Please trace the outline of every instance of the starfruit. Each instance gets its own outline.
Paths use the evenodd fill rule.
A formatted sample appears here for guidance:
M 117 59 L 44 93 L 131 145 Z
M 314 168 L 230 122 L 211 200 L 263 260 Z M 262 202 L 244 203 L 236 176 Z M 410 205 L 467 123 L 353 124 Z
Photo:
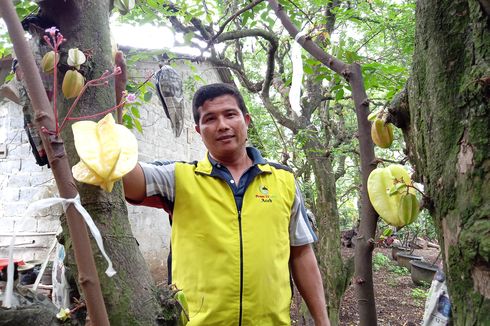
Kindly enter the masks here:
M 75 147 L 80 158 L 80 162 L 72 167 L 72 172 L 75 179 L 80 182 L 99 186 L 107 192 L 111 192 L 114 184 L 118 180 L 133 169 L 137 162 L 138 150 L 136 138 L 126 127 L 115 123 L 112 114 L 108 114 L 98 122 L 88 121 L 81 121 L 73 124 L 72 128 L 74 135 Z
M 55 54 L 55 52 L 53 51 L 48 51 L 43 57 L 41 61 L 41 68 L 44 73 L 49 73 L 53 72 L 54 68 L 54 66 L 58 64 L 59 60 L 59 54 Z
M 407 193 L 407 186 L 394 193 L 391 191 L 394 185 L 399 182 L 403 182 L 407 185 L 411 185 L 411 180 L 407 171 L 400 165 L 389 165 L 388 167 L 382 168 L 377 168 L 370 173 L 367 184 L 369 199 L 374 208 L 379 215 L 387 224 L 399 227 L 407 225 L 409 220 L 405 219 L 405 216 L 399 216 L 399 204 L 403 193 Z M 415 190 L 413 188 L 409 188 L 408 193 L 414 194 Z
M 85 83 L 85 80 L 82 74 L 75 70 L 68 70 L 65 74 L 62 85 L 62 91 L 66 99 L 77 97 L 79 95 Z
M 384 120 L 376 118 L 372 124 L 371 129 L 371 136 L 374 143 L 378 146 L 382 148 L 389 148 L 393 141 L 393 126 L 390 122 L 386 124 Z
M 77 48 L 71 48 L 73 49 L 69 49 L 68 54 L 67 64 L 70 66 L 77 68 L 75 69 L 80 69 L 80 65 L 81 65 L 86 62 L 86 57 L 84 53 Z
M 401 195 L 401 196 L 398 208 L 398 215 L 400 219 L 406 223 L 405 225 L 411 224 L 415 220 L 418 215 L 419 211 L 419 203 L 417 199 L 415 194 L 409 193 L 405 193 Z
M 116 7 L 119 11 L 121 15 L 124 15 L 128 13 L 135 5 L 135 0 L 114 0 L 114 7 Z

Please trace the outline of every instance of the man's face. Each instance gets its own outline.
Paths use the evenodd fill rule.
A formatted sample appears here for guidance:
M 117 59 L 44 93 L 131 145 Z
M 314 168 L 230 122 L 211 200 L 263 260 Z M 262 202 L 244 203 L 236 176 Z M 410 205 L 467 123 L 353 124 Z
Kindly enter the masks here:
M 196 127 L 196 131 L 200 134 L 205 145 L 208 150 L 213 157 L 218 160 L 224 160 L 229 159 L 238 154 L 245 148 L 247 137 L 247 129 L 250 122 L 250 115 L 243 115 L 235 98 L 231 95 L 223 95 L 210 100 L 206 100 L 199 109 L 200 116 L 199 123 Z

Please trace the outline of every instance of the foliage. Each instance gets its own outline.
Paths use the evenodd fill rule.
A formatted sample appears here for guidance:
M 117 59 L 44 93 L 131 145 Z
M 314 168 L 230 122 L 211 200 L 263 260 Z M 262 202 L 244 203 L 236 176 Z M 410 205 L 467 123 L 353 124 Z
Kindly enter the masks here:
M 416 301 L 425 301 L 427 298 L 429 293 L 428 289 L 418 287 L 413 289 L 412 288 L 411 294 L 412 298 Z
M 36 3 L 32 1 L 20 0 L 22 1 L 15 1 L 15 9 L 18 15 L 21 20 L 30 14 L 36 11 L 38 7 Z M 13 47 L 5 27 L 0 25 L 0 58 L 6 57 L 12 54 Z
M 390 265 L 391 264 L 391 260 L 387 256 L 383 254 L 378 252 L 373 257 L 373 270 L 377 271 L 381 269 L 381 267 L 386 267 Z
M 410 271 L 405 267 L 403 267 L 396 265 L 390 265 L 387 270 L 399 276 L 406 276 L 410 275 Z

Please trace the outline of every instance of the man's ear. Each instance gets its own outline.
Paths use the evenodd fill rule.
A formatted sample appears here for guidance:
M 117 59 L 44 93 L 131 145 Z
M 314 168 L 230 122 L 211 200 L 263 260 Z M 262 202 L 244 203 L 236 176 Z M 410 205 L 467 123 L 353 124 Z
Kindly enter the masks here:
M 199 125 L 195 125 L 195 129 L 198 134 L 200 134 L 200 129 Z
M 247 126 L 248 127 L 251 121 L 251 117 L 250 114 L 246 113 L 244 117 L 245 121 L 245 122 Z

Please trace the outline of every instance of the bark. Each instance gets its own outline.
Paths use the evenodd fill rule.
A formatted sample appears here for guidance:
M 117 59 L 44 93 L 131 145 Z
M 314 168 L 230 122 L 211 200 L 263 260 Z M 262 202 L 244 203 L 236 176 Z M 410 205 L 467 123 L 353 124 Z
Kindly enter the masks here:
M 490 221 L 490 130 L 489 126 L 490 116 L 490 41 L 489 18 L 478 0 L 428 0 L 417 2 L 417 22 L 415 51 L 412 76 L 409 86 L 410 126 L 404 130 L 408 144 L 410 159 L 424 184 L 426 193 L 431 199 L 430 212 L 438 226 L 454 321 L 455 325 L 490 325 Z
M 30 48 L 25 40 L 22 28 L 11 2 L 2 0 L 0 8 L 1 13 L 6 23 L 20 65 L 24 73 L 24 77 L 35 115 L 36 126 L 40 131 L 42 126 L 48 130 L 55 130 L 55 119 L 48 99 Z M 73 205 L 69 205 L 66 210 L 69 233 L 72 236 L 75 258 L 80 268 L 80 283 L 86 295 L 86 302 L 91 320 L 98 325 L 105 325 L 109 324 L 103 299 L 88 238 L 87 229 L 80 214 Z M 77 196 L 77 189 L 75 188 L 62 139 L 56 136 L 41 132 L 39 132 L 59 191 L 60 197 L 65 198 L 73 198 Z
M 362 184 L 361 197 L 362 204 L 361 209 L 361 219 L 358 236 L 356 243 L 354 283 L 357 291 L 360 321 L 360 325 L 377 325 L 377 320 L 372 275 L 372 258 L 373 244 L 378 216 L 369 200 L 367 192 L 367 180 L 369 175 L 374 168 L 374 146 L 370 134 L 370 123 L 367 119 L 368 113 L 368 101 L 363 82 L 360 65 L 356 63 L 349 65 L 325 52 L 314 42 L 310 38 L 300 37 L 298 41 L 310 54 L 330 69 L 344 77 L 352 87 L 352 95 L 356 110 L 360 148 Z M 275 0 L 268 0 L 269 4 L 291 36 L 296 37 L 299 31 L 293 24 L 285 12 L 283 7 Z
M 107 264 L 93 240 L 92 244 L 98 273 L 101 280 L 102 290 L 111 325 L 151 325 L 156 323 L 158 308 L 153 281 L 146 264 L 138 248 L 137 240 L 132 235 L 121 183 L 118 182 L 111 193 L 106 193 L 98 187 L 77 183 L 83 206 L 87 209 L 101 232 L 107 253 L 113 262 L 117 274 L 111 278 L 104 274 Z M 43 14 L 52 19 L 67 40 L 62 46 L 61 62 L 65 61 L 67 49 L 76 47 L 91 54 L 81 70 L 87 80 L 98 78 L 106 70 L 112 71 L 113 67 L 110 44 L 109 27 L 109 6 L 111 1 L 52 1 L 41 2 Z M 108 87 L 90 87 L 82 97 L 73 116 L 92 115 L 115 105 L 114 81 Z M 74 145 L 70 124 L 61 132 L 66 144 L 66 152 L 72 166 L 79 161 Z M 59 116 L 64 117 L 72 101 L 64 99 L 60 90 L 58 96 L 60 100 L 58 107 Z M 72 249 L 72 238 L 65 232 L 65 245 L 69 257 Z M 67 266 L 76 272 L 77 267 L 72 260 Z M 62 80 L 63 72 L 61 71 L 57 79 Z M 98 117 L 92 120 L 98 120 L 103 117 Z
M 305 153 L 315 176 L 317 192 L 317 199 L 315 205 L 315 216 L 317 216 L 318 240 L 315 249 L 320 270 L 324 283 L 325 292 L 327 307 L 331 325 L 339 325 L 339 320 L 340 306 L 343 295 L 349 284 L 353 273 L 353 260 L 343 263 L 340 250 L 340 228 L 336 198 L 335 175 L 333 171 L 331 159 L 330 155 L 326 155 L 324 151 L 318 149 L 324 147 L 319 143 L 313 134 L 304 146 Z M 316 130 L 311 132 L 316 135 Z

